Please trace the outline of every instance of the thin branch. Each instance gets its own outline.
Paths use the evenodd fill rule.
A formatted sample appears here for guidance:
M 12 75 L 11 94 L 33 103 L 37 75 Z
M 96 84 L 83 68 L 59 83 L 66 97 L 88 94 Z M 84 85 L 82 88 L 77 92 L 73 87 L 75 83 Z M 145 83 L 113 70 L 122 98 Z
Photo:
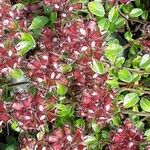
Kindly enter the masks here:
M 146 112 L 137 112 L 128 110 L 124 110 L 120 112 L 123 114 L 130 115 L 134 115 L 141 116 L 150 117 L 150 113 Z
M 9 87 L 19 86 L 20 85 L 29 84 L 31 82 L 20 82 L 16 83 L 8 84 Z
M 121 11 L 118 4 L 118 0 L 116 4 L 116 5 L 118 9 L 119 14 L 125 19 L 128 21 L 133 22 L 139 23 L 145 25 L 145 24 L 149 24 L 150 22 L 141 20 L 133 20 L 125 16 Z
M 120 93 L 125 91 L 138 92 L 142 92 L 142 93 L 150 95 L 150 91 L 140 90 L 140 89 L 126 88 L 121 88 L 118 92 Z

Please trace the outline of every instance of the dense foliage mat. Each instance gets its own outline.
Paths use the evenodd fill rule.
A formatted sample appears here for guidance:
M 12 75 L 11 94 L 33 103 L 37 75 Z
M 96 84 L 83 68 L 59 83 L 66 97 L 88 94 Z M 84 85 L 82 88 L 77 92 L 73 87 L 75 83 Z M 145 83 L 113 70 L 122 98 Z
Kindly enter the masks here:
M 0 0 L 0 133 L 0 149 L 3 150 L 146 150 L 150 149 L 150 10 L 150 0 Z

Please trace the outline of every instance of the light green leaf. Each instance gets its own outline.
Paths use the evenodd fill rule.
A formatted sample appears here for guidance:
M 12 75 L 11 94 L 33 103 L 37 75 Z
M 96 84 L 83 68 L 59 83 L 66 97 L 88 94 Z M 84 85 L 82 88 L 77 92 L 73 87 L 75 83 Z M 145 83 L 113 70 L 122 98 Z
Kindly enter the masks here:
M 126 22 L 127 21 L 123 18 L 119 17 L 114 23 L 117 29 L 118 29 L 124 26 Z
M 140 107 L 141 107 L 143 111 L 150 112 L 150 100 L 146 99 L 147 98 L 142 98 L 140 101 Z
M 56 84 L 57 86 L 57 94 L 61 95 L 62 96 L 66 94 L 68 90 L 69 89 L 65 86 L 57 82 Z
M 115 66 L 118 67 L 122 67 L 123 63 L 124 65 L 125 59 L 124 57 L 118 57 L 115 62 Z
M 130 13 L 130 15 L 129 13 L 130 17 L 138 17 L 142 15 L 143 14 L 143 10 L 139 8 L 133 8 Z
M 85 145 L 90 146 L 91 145 L 95 145 L 96 142 L 97 144 L 97 138 L 93 136 L 90 136 L 84 141 Z
M 106 82 L 112 89 L 119 88 L 119 84 L 118 80 L 114 78 L 115 79 L 109 80 L 106 81 Z
M 13 69 L 9 74 L 10 77 L 17 80 L 17 79 L 21 79 L 22 78 L 24 74 L 22 70 L 20 69 Z
M 127 108 L 133 107 L 137 102 L 138 104 L 139 98 L 137 93 L 130 93 L 126 95 L 125 95 L 123 103 L 123 105 L 126 109 Z
M 118 78 L 122 81 L 129 83 L 132 82 L 132 78 L 133 80 L 132 75 L 128 70 L 124 69 L 122 69 L 118 71 Z
M 12 9 L 16 9 L 20 10 L 24 8 L 26 6 L 22 3 L 18 3 L 14 5 L 13 4 Z
M 115 7 L 114 7 L 109 11 L 108 16 L 108 18 L 110 22 L 115 22 L 117 19 L 119 14 L 118 13 L 118 9 Z
M 106 14 L 105 13 L 104 6 L 99 2 L 95 2 L 97 1 L 93 2 L 89 2 L 88 4 L 88 8 L 91 13 L 97 16 L 102 17 Z
M 96 73 L 100 74 L 104 74 L 105 72 L 104 64 L 101 62 L 95 59 L 91 59 L 93 60 L 92 63 L 92 70 Z
M 150 140 L 150 129 L 147 129 L 144 134 L 145 137 L 146 135 L 146 138 L 149 142 Z
M 41 28 L 45 26 L 49 21 L 49 19 L 45 16 L 36 16 L 33 20 L 30 26 L 29 27 L 30 30 L 33 29 Z
M 100 20 L 99 19 L 98 26 L 100 29 L 101 30 L 106 30 L 107 31 L 109 29 L 110 23 L 108 19 L 109 18 L 104 18 Z
M 62 72 L 60 73 L 64 73 L 64 74 L 72 71 L 72 67 L 71 64 L 65 64 L 61 65 L 60 71 Z
M 95 133 L 99 133 L 100 131 L 100 127 L 96 122 L 92 122 L 92 128 Z
M 18 50 L 18 55 L 24 55 L 25 54 L 30 50 L 34 48 L 35 48 L 36 44 L 34 39 L 31 34 L 27 33 L 21 33 L 21 39 L 19 40 L 21 40 L 16 46 L 17 52 Z
M 112 62 L 114 63 L 118 55 L 122 53 L 124 49 L 122 46 L 116 43 L 110 43 L 106 49 L 105 51 L 105 55 L 107 58 L 108 59 Z
M 129 31 L 127 31 L 124 35 L 125 39 L 128 41 L 130 41 L 132 38 L 132 33 Z
M 141 69 L 142 68 L 145 68 L 150 65 L 150 55 L 149 54 L 145 54 L 142 58 L 139 65 Z

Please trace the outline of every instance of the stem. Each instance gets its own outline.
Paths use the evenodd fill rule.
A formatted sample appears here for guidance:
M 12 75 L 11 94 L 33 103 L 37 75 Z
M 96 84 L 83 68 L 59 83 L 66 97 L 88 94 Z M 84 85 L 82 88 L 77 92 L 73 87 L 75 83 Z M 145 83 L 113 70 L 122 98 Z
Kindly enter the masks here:
M 116 4 L 116 5 L 118 9 L 119 14 L 125 19 L 128 21 L 133 22 L 139 23 L 144 25 L 150 23 L 148 21 L 138 20 L 133 20 L 125 16 L 121 11 L 118 4 L 118 0 Z
M 150 73 L 145 73 L 144 71 L 137 69 L 135 69 L 123 67 L 121 68 L 126 69 L 129 71 L 138 73 L 142 75 L 149 75 Z
M 119 93 L 126 91 L 137 92 L 142 92 L 142 93 L 150 95 L 150 92 L 148 91 L 141 90 L 139 89 L 127 88 L 121 88 L 123 89 L 119 90 Z
M 19 83 L 8 84 L 9 88 L 10 87 L 21 85 L 28 84 L 31 82 L 17 82 Z
M 146 112 L 137 112 L 128 110 L 124 110 L 123 112 L 122 110 L 122 114 L 133 115 L 141 116 L 150 117 L 150 113 Z

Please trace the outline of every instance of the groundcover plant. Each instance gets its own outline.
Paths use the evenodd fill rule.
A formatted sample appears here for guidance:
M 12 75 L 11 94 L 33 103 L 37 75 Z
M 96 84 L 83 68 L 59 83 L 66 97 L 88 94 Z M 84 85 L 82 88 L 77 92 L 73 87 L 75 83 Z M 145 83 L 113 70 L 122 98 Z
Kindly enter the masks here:
M 150 150 L 150 0 L 0 0 L 0 149 L 4 150 Z

